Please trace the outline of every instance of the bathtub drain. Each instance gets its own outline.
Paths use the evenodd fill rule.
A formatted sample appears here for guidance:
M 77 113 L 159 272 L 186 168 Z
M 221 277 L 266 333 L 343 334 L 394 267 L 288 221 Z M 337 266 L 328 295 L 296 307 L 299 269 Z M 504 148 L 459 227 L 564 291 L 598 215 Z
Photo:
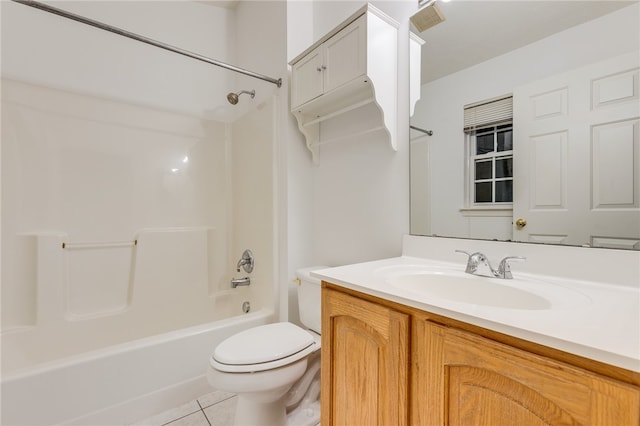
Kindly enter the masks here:
M 244 313 L 248 313 L 250 310 L 250 303 L 249 301 L 245 301 L 242 305 L 242 309 Z

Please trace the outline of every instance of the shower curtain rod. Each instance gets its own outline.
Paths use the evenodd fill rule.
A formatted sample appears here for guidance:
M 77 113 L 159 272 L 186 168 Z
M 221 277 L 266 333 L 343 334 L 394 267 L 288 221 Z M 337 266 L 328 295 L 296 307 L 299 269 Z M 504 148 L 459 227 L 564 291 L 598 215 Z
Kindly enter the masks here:
M 103 23 L 45 4 L 36 1 L 28 0 L 11 0 L 17 3 L 32 7 L 76 21 L 88 25 L 132 39 L 157 47 L 195 59 L 252 77 L 260 79 L 274 84 L 279 88 L 282 84 L 282 78 L 276 79 L 238 67 L 195 53 L 170 45 Z
M 432 136 L 433 135 L 433 131 L 431 130 L 427 130 L 411 125 L 409 127 L 414 130 L 427 134 L 428 136 Z

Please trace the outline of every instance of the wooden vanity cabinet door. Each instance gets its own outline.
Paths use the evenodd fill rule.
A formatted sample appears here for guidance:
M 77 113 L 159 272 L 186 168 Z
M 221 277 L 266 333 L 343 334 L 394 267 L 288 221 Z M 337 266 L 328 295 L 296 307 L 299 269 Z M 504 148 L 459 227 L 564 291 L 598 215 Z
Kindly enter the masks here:
M 423 425 L 600 425 L 640 425 L 640 389 L 566 364 L 504 345 L 467 332 L 416 319 L 413 332 L 414 341 L 412 391 L 412 423 Z
M 404 426 L 408 424 L 408 372 L 409 316 L 395 310 L 326 288 L 322 288 L 322 390 L 321 419 L 322 425 Z

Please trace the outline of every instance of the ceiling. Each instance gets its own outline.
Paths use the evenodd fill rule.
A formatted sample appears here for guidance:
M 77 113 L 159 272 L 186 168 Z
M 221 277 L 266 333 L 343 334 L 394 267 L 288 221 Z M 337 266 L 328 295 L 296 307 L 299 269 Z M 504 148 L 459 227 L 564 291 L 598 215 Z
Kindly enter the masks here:
M 516 49 L 571 27 L 588 21 L 639 1 L 617 1 L 613 0 L 601 1 L 592 0 L 584 1 L 516 0 L 512 1 L 454 0 L 445 3 L 439 0 L 437 4 L 445 17 L 445 21 L 419 34 L 425 41 L 422 52 L 422 83 L 431 81 Z
M 439 78 L 503 54 L 634 3 L 640 2 L 640 0 L 451 0 L 447 2 L 436 0 L 438 6 L 445 17 L 445 21 L 419 34 L 425 42 L 422 51 L 422 84 Z M 418 0 L 387 0 L 381 1 L 392 15 L 403 15 L 407 2 L 415 2 L 417 8 Z M 194 0 L 200 3 L 218 7 L 235 8 L 240 0 Z M 354 1 L 352 0 L 333 0 L 337 1 Z

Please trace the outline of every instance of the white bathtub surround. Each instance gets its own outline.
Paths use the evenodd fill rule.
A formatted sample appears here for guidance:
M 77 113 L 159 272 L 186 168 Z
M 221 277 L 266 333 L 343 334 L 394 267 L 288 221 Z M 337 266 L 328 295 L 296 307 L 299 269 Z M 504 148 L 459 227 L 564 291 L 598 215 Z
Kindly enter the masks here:
M 182 303 L 188 292 L 200 293 L 202 303 L 220 290 L 229 248 L 226 239 L 228 227 L 225 196 L 229 182 L 226 174 L 229 166 L 224 162 L 229 142 L 225 124 L 99 97 L 2 78 L 2 150 L 3 206 L 2 229 L 3 246 L 13 248 L 3 251 L 2 330 L 36 327 L 73 328 L 69 323 L 106 322 L 105 317 L 132 316 L 144 309 L 146 318 L 178 297 Z M 183 279 L 182 291 L 175 290 L 176 277 Z M 211 306 L 201 306 L 190 311 L 211 311 Z M 197 229 L 203 232 L 200 236 L 186 236 Z M 106 338 L 109 332 L 93 330 Z
M 316 271 L 312 275 L 345 287 L 438 314 L 633 371 L 640 371 L 640 252 L 633 251 L 470 240 L 445 238 L 404 236 L 403 255 L 399 257 Z M 490 279 L 504 286 L 516 286 L 518 279 L 530 286 L 527 290 L 533 293 L 553 291 L 553 286 L 557 286 L 555 293 L 546 293 L 551 307 L 543 309 L 519 309 L 458 302 L 446 299 L 421 296 L 390 284 L 393 276 L 437 269 L 460 272 L 465 270 L 467 256 L 455 252 L 456 248 L 472 253 L 478 251 L 485 253 L 494 267 L 506 256 L 526 256 L 526 262 L 512 263 L 513 281 Z M 535 282 L 542 282 L 537 290 Z
M 2 310 L 2 424 L 112 423 L 123 416 L 158 411 L 159 406 L 183 402 L 209 390 L 203 377 L 209 355 L 218 342 L 245 327 L 272 322 L 276 292 L 273 219 L 273 135 L 274 98 L 229 124 L 16 81 L 3 79 L 2 104 L 2 140 L 3 206 L 14 206 L 3 211 L 2 224 L 3 251 Z M 251 274 L 251 286 L 232 290 L 229 281 L 235 272 L 236 256 L 251 247 L 260 266 Z M 258 319 L 242 314 L 243 301 L 249 301 Z M 252 214 L 255 204 L 264 209 L 261 215 Z M 205 336 L 209 328 L 217 330 L 209 337 Z M 242 167 L 250 157 L 251 167 Z

